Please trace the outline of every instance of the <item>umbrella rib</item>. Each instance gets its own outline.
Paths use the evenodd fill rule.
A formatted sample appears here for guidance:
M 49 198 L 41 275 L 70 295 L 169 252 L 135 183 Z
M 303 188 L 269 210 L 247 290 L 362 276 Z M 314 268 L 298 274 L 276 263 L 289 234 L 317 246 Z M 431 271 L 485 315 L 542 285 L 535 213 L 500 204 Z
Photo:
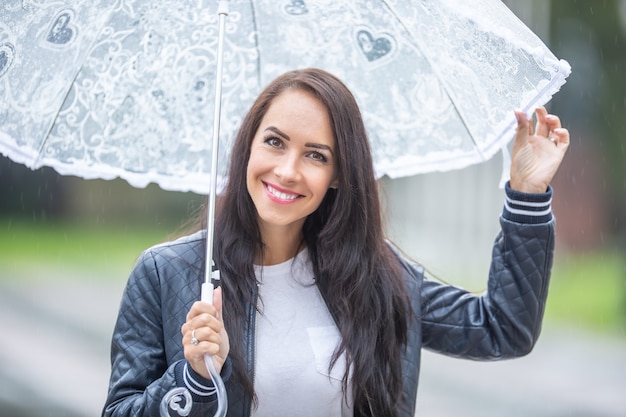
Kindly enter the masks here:
M 79 68 L 76 72 L 70 83 L 68 88 L 63 96 L 60 106 L 56 107 L 56 110 L 45 133 L 42 141 L 37 151 L 35 160 L 33 166 L 37 167 L 42 156 L 43 150 L 49 138 L 49 137 L 59 115 L 76 79 L 83 68 L 83 64 L 81 64 Z
M 44 147 L 48 140 L 55 123 L 71 90 L 78 76 L 81 72 L 84 66 L 84 59 L 80 65 L 69 84 L 67 89 L 62 99 L 60 106 L 59 105 L 45 133 L 44 138 L 38 149 L 36 158 L 33 165 L 36 168 L 41 159 Z M 105 25 L 102 25 L 97 35 L 94 37 L 92 42 L 86 50 L 88 55 L 93 46 L 99 38 Z M 109 21 L 112 14 L 117 8 L 117 6 L 121 0 L 117 0 L 115 5 L 111 7 L 108 18 L 106 18 L 106 22 Z
M 37 152 L 36 157 L 34 164 L 35 168 L 38 165 L 42 155 L 44 147 L 48 140 L 55 123 L 71 90 L 73 85 L 82 69 L 84 64 L 81 64 L 79 68 L 69 84 L 69 86 L 62 98 L 60 107 L 58 106 L 44 135 L 43 141 L 41 143 Z
M 394 8 L 387 0 L 382 0 L 383 5 L 388 8 L 391 14 L 396 17 L 399 23 L 418 45 L 418 47 L 437 76 L 437 78 L 441 83 L 446 96 L 450 99 L 455 111 L 458 115 L 461 122 L 466 129 L 473 144 L 482 161 L 487 160 L 484 154 L 481 150 L 473 135 L 472 130 L 466 121 L 464 115 L 460 112 L 454 97 L 450 92 L 448 87 L 440 75 L 437 69 L 432 63 L 432 61 L 428 55 L 421 46 L 421 42 L 418 36 L 412 32 L 399 15 Z
M 257 56 L 256 58 L 258 71 L 256 71 L 257 75 L 257 82 L 259 87 L 262 87 L 261 82 L 261 62 L 260 64 L 261 57 L 259 45 L 259 34 L 257 22 L 257 15 L 255 11 L 255 2 L 250 1 L 251 15 L 252 24 L 254 29 L 254 35 L 255 49 L 257 52 Z

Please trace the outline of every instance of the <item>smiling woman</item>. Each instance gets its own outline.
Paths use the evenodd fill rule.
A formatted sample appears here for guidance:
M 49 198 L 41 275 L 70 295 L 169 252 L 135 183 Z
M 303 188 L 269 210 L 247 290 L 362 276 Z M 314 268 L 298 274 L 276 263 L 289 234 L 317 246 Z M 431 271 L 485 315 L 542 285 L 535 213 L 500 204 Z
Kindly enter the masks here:
M 550 206 L 552 190 L 549 184 L 569 145 L 569 134 L 557 118 L 538 108 L 536 126 L 522 113 L 517 113 L 518 127 L 511 163 L 511 181 L 506 188 L 506 201 L 500 221 L 501 231 L 495 240 L 487 293 L 480 295 L 426 279 L 422 267 L 404 258 L 385 238 L 376 179 L 365 127 L 354 96 L 339 79 L 320 69 L 303 69 L 283 74 L 266 87 L 249 110 L 234 141 L 227 183 L 216 213 L 213 259 L 222 276 L 222 288 L 214 293 L 213 304 L 198 301 L 204 276 L 206 241 L 202 224 L 195 233 L 145 251 L 128 281 L 112 343 L 112 376 L 104 416 L 155 416 L 164 393 L 177 386 L 189 389 L 195 415 L 212 415 L 217 408 L 216 389 L 203 360 L 209 354 L 226 385 L 229 416 L 339 416 L 414 417 L 422 347 L 457 357 L 488 360 L 515 357 L 529 353 L 539 335 L 551 269 L 554 245 L 554 221 Z
M 274 242 L 282 242 L 280 246 L 288 250 L 283 253 L 272 253 L 272 259 L 257 259 L 257 263 L 266 265 L 281 263 L 295 256 L 302 240 L 302 227 L 307 217 L 319 207 L 329 188 L 336 188 L 336 173 L 334 155 L 335 142 L 328 111 L 324 104 L 309 92 L 295 89 L 285 91 L 274 100 L 262 120 L 253 139 L 247 169 L 247 189 L 259 215 L 259 223 L 266 245 L 275 248 Z

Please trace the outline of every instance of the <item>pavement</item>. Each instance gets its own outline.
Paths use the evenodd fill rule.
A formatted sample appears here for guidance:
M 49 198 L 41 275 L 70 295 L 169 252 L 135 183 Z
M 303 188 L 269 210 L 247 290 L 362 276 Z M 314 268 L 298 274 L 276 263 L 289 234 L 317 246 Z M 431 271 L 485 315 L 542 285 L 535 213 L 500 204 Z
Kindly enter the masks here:
M 92 283 L 81 284 L 76 282 L 59 284 L 52 280 L 47 283 L 20 285 L 13 284 L 0 287 L 0 354 L 0 403 L 12 411 L 11 415 L 3 412 L 4 407 L 0 406 L 0 416 L 26 416 L 75 417 L 100 415 L 106 396 L 110 370 L 109 357 L 110 340 L 122 290 L 120 285 L 99 285 Z
M 0 416 L 9 417 L 41 416 L 58 417 L 99 416 L 105 400 L 110 369 L 109 360 L 110 339 L 124 283 L 85 278 L 62 280 L 51 279 L 35 283 L 31 280 L 0 280 L 0 391 Z M 475 362 L 450 358 L 424 351 L 418 399 L 417 416 L 455 417 L 527 416 L 540 417 L 626 417 L 626 337 L 620 338 L 589 334 L 577 329 L 546 325 L 534 351 L 525 358 L 496 362 Z
M 626 417 L 626 340 L 588 334 L 579 330 L 563 327 L 545 326 L 534 350 L 527 357 L 495 362 L 476 362 L 445 357 L 425 351 L 422 363 L 417 415 L 445 417 L 459 416 L 470 417 Z

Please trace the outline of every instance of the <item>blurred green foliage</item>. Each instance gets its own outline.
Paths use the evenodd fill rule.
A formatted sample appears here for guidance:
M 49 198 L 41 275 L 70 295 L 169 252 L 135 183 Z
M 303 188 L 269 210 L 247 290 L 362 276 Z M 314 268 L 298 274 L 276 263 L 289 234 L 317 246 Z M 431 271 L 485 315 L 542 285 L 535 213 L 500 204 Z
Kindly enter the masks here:
M 68 280 L 76 279 L 125 282 L 131 269 L 141 252 L 152 245 L 165 241 L 170 237 L 172 231 L 153 227 L 131 227 L 127 225 L 88 225 L 73 223 L 2 219 L 0 223 L 0 280 L 25 279 L 31 280 L 45 279 L 49 276 L 55 279 Z
M 607 332 L 626 337 L 626 282 L 624 278 L 626 274 L 626 262 L 622 254 L 615 249 L 585 253 L 572 253 L 566 254 L 555 261 L 546 309 L 546 319 L 558 323 L 567 323 L 600 332 Z

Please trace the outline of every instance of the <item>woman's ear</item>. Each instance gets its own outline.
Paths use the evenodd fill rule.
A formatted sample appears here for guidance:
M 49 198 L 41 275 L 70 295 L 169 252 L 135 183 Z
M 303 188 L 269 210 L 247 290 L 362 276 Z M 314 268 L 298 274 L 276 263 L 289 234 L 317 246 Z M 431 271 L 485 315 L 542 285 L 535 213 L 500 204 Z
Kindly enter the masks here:
M 336 180 L 333 180 L 329 186 L 329 188 L 336 189 L 338 188 L 338 181 L 339 183 L 338 179 L 334 179 Z

